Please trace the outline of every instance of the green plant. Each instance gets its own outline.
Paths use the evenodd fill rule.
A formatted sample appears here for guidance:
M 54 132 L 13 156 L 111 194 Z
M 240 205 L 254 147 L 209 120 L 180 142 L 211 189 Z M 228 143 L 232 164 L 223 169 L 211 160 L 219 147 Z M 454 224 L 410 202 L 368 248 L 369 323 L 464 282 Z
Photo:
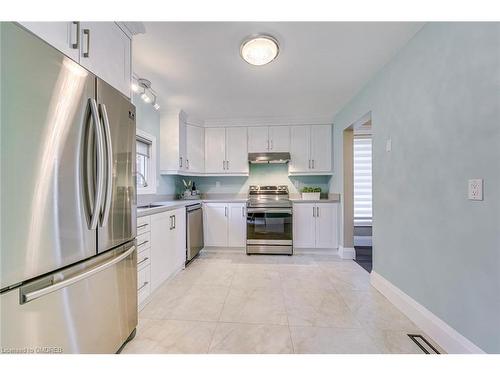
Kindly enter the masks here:
M 319 187 L 306 187 L 308 186 L 301 188 L 301 192 L 306 193 L 317 193 L 317 192 L 321 193 L 321 188 Z

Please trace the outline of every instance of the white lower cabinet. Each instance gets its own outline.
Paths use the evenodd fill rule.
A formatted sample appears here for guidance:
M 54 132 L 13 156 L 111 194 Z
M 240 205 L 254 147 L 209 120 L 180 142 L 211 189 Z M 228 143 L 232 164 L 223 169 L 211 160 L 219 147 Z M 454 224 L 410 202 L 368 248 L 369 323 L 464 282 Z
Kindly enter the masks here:
M 327 249 L 334 248 L 338 248 L 337 223 L 337 217 L 338 203 L 298 203 L 293 205 L 293 238 L 294 248 L 323 248 Z
M 246 244 L 246 203 L 204 203 L 203 207 L 204 221 L 204 240 L 205 246 L 214 247 L 244 247 Z
M 150 255 L 151 283 L 151 292 L 158 287 L 166 280 L 172 276 L 178 271 L 184 267 L 186 256 L 186 246 L 185 207 L 174 210 L 151 215 L 151 231 L 150 235 L 151 241 Z

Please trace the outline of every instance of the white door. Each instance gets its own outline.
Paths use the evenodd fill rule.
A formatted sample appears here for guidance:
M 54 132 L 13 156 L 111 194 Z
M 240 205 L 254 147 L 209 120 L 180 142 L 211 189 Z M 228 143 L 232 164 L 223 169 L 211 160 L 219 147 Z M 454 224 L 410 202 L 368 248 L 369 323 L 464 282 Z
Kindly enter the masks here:
M 273 126 L 269 128 L 269 137 L 270 151 L 275 152 L 290 152 L 290 126 Z
M 242 203 L 228 203 L 229 209 L 228 239 L 228 247 L 246 247 L 246 204 Z
M 175 266 L 174 273 L 183 268 L 184 268 L 186 260 L 186 209 L 183 207 L 175 210 L 173 213 L 175 215 L 174 222 L 174 228 L 173 232 L 174 236 L 173 243 L 175 243 Z
M 338 248 L 337 229 L 337 210 L 338 204 L 334 203 L 318 203 L 316 206 L 316 248 Z
M 289 172 L 311 172 L 310 167 L 311 163 L 310 156 L 310 126 L 292 126 L 290 130 L 291 134 L 290 146 L 291 160 L 289 164 Z
M 232 128 L 226 128 L 226 173 L 249 173 L 249 167 L 247 145 L 247 127 L 234 127 Z
M 80 41 L 81 45 L 80 54 L 80 64 L 123 93 L 125 96 L 130 97 L 131 70 L 131 41 L 127 35 L 113 22 L 81 22 L 80 27 Z
M 314 212 L 316 205 L 313 203 L 300 203 L 293 205 L 293 244 L 294 248 L 315 248 L 315 221 Z
M 226 145 L 225 134 L 225 128 L 205 128 L 205 173 L 225 173 L 225 149 Z
M 186 165 L 186 169 L 191 172 L 204 172 L 204 145 L 203 128 L 195 126 L 190 125 L 186 125 L 186 140 L 187 146 Z
M 203 207 L 204 223 L 203 222 L 204 230 L 204 242 L 205 246 L 227 247 L 228 241 L 228 205 L 224 203 L 205 203 Z
M 320 125 L 311 126 L 311 148 L 312 172 L 330 172 L 332 168 L 332 126 Z
M 79 63 L 79 51 L 81 43 L 78 40 L 78 22 L 20 22 L 20 24 L 51 45 L 69 57 Z
M 268 131 L 268 127 L 263 126 L 259 127 L 248 127 L 248 153 L 262 152 L 266 152 L 269 150 Z
M 152 290 L 156 289 L 159 286 L 168 278 L 171 265 L 174 261 L 171 239 L 171 226 L 172 222 L 171 217 L 172 213 L 169 211 L 151 215 L 151 250 L 151 259 L 150 263 L 151 267 L 151 284 Z

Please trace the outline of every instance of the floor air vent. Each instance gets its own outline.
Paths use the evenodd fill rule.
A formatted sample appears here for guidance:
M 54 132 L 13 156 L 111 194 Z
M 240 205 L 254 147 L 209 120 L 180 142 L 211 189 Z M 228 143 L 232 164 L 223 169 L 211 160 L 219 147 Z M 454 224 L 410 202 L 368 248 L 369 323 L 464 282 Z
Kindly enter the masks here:
M 424 353 L 429 354 L 440 354 L 438 350 L 421 335 L 419 334 L 407 334 L 410 338 Z M 430 352 L 432 351 L 433 353 Z

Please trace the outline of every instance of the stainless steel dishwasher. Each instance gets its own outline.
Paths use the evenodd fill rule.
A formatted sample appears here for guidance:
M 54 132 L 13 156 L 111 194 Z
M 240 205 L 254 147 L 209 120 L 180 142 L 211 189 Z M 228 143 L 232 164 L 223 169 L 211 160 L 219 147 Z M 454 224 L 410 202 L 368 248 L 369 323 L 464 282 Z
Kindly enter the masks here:
M 186 237 L 186 250 L 187 254 L 186 259 L 187 259 L 186 264 L 190 262 L 193 258 L 197 256 L 200 251 L 204 246 L 203 235 L 203 226 L 202 203 L 195 203 L 197 204 L 190 205 L 186 207 L 186 220 L 187 226 Z

